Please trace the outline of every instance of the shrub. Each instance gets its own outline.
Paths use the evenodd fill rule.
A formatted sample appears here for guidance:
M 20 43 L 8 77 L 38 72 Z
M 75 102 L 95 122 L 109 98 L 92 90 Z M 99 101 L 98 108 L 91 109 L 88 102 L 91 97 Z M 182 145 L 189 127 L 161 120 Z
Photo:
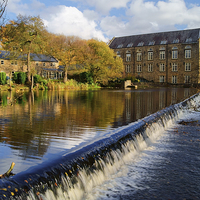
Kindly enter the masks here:
M 19 84 L 25 84 L 26 80 L 26 73 L 24 72 L 19 72 L 18 75 L 18 80 Z
M 25 84 L 26 80 L 26 73 L 24 72 L 15 72 L 13 75 L 12 79 L 13 81 L 14 82 L 18 84 Z
M 90 84 L 94 83 L 93 80 L 92 74 L 87 72 L 82 72 L 80 75 L 80 80 L 82 83 L 86 83 Z
M 1 85 L 5 85 L 6 83 L 6 73 L 4 72 L 0 72 L 0 83 Z
M 40 83 L 44 80 L 43 79 L 40 75 L 34 75 L 34 83 Z
M 17 83 L 18 81 L 18 72 L 15 72 L 12 77 L 13 82 Z

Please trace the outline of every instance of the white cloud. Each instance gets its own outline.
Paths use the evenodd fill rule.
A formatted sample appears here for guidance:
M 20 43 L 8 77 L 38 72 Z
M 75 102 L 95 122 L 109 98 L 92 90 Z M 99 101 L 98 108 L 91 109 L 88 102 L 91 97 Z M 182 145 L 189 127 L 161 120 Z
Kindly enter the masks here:
M 193 7 L 187 8 L 184 0 L 169 0 L 165 1 L 163 0 L 156 3 L 152 1 L 136 0 L 132 0 L 127 9 L 126 16 L 123 21 L 121 18 L 114 16 L 108 16 L 101 20 L 101 28 L 105 31 L 107 35 L 111 36 L 130 35 L 134 34 L 155 32 L 162 31 L 166 31 L 175 30 L 177 25 L 182 26 L 189 28 L 195 28 L 199 27 L 200 21 L 200 9 L 197 5 L 193 5 Z
M 130 0 L 73 0 L 75 1 L 79 1 L 84 4 L 86 4 L 90 6 L 95 7 L 95 11 L 96 10 L 102 14 L 108 14 L 111 9 L 115 8 L 117 9 L 122 8 L 126 8 L 127 4 Z
M 52 14 L 46 14 L 45 19 L 44 17 L 45 25 L 47 25 L 49 31 L 55 33 L 61 33 L 65 35 L 73 35 L 78 36 L 84 39 L 96 38 L 103 41 L 107 41 L 104 36 L 102 32 L 103 31 L 97 30 L 97 25 L 94 20 L 89 20 L 85 17 L 81 11 L 74 7 L 73 7 L 60 6 L 55 9 L 54 7 L 54 12 L 49 12 Z M 46 13 L 49 13 L 47 8 Z M 48 8 L 51 9 L 53 8 Z
M 87 10 L 89 9 L 85 10 L 84 9 L 83 13 L 85 17 L 89 20 L 93 20 L 97 21 L 100 20 L 101 17 L 99 13 L 92 10 Z
M 30 6 L 29 8 L 28 4 L 23 4 L 22 5 L 21 0 L 9 0 L 8 3 L 6 10 L 7 8 L 7 12 L 9 12 L 13 13 L 17 15 L 20 14 L 25 15 L 27 11 L 28 9 L 29 11 Z
M 100 0 L 102 1 L 94 0 L 70 0 L 67 4 L 73 1 L 73 6 L 80 2 L 80 4 L 75 7 L 70 7 L 66 5 L 50 6 L 46 5 L 38 0 L 33 0 L 31 1 L 23 0 L 9 0 L 8 11 L 17 14 L 15 15 L 22 14 L 40 16 L 48 26 L 49 31 L 56 33 L 62 33 L 66 35 L 75 35 L 85 39 L 96 38 L 107 42 L 106 36 L 110 38 L 114 36 L 130 35 L 135 34 L 174 30 L 178 27 L 196 28 L 200 26 L 200 6 L 197 4 L 192 4 L 186 0 Z M 113 15 L 109 14 L 110 11 Z

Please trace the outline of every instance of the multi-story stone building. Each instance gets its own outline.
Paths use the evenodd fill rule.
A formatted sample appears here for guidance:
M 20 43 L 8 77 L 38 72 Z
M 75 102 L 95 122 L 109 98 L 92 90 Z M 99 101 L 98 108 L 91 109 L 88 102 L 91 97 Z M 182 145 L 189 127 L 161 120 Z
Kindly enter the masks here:
M 123 60 L 125 69 L 124 72 L 125 76 L 131 76 L 143 78 L 149 81 L 164 83 L 181 84 L 195 83 L 196 84 L 200 83 L 200 28 L 195 29 L 176 31 L 155 33 L 138 35 L 127 36 L 121 37 L 116 37 L 111 40 L 109 47 L 113 49 Z
M 58 79 L 62 77 L 63 77 L 63 69 L 60 68 L 58 60 L 51 56 L 49 56 L 41 54 L 32 54 L 32 52 L 30 56 L 31 60 L 31 67 L 35 69 L 37 74 L 38 74 L 45 78 L 54 78 Z M 20 72 L 27 72 L 27 61 L 26 57 L 19 56 L 18 59 L 13 59 L 14 55 L 13 57 L 10 52 L 0 50 L 0 72 L 5 72 L 8 77 L 11 74 L 9 73 Z

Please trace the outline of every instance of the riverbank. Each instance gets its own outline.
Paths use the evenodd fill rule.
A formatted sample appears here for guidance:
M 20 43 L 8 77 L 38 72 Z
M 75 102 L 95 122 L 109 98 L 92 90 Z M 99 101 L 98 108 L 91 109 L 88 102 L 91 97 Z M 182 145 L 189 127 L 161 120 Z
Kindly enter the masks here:
M 70 81 L 69 79 L 66 83 L 55 81 L 49 81 L 49 82 L 45 84 L 41 84 L 37 83 L 34 85 L 33 90 L 85 90 L 94 89 L 98 89 L 101 87 L 96 84 L 94 84 L 80 83 L 72 79 Z M 11 86 L 7 84 L 5 85 L 0 85 L 0 91 L 11 91 L 9 90 L 18 91 L 25 91 L 30 90 L 30 86 L 28 85 L 18 84 L 14 84 L 14 82 Z
M 50 81 L 46 84 L 35 84 L 33 90 L 77 90 L 81 90 L 98 89 L 102 88 L 102 87 L 96 84 L 92 84 L 82 83 L 77 82 L 76 80 L 71 79 L 65 83 L 56 81 Z M 183 84 L 179 84 L 159 83 L 145 82 L 141 82 L 139 83 L 134 83 L 134 86 L 137 86 L 137 89 L 160 88 L 158 87 L 171 87 L 178 88 L 176 87 L 183 88 L 195 88 L 200 89 L 200 85 L 198 84 L 186 84 L 188 85 Z M 30 90 L 30 86 L 28 85 L 18 84 L 14 84 L 13 82 L 12 86 L 8 85 L 9 84 L 4 85 L 0 85 L 0 91 L 11 91 L 9 90 L 18 91 L 26 91 Z M 119 88 L 121 87 L 110 87 L 108 88 L 113 89 Z M 131 86 L 130 90 L 132 88 Z

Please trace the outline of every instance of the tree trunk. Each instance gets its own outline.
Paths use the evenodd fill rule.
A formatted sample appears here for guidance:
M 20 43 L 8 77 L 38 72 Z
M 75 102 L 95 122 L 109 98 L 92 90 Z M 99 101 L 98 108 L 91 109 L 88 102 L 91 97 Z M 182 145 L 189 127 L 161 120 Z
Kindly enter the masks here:
M 30 76 L 32 77 L 31 86 L 31 91 L 33 89 L 34 79 L 33 74 Z
M 65 72 L 63 82 L 66 83 L 68 79 L 67 76 L 67 66 L 65 66 Z
M 27 69 L 28 73 L 27 74 L 28 82 L 31 82 L 30 67 L 30 51 L 29 49 L 27 56 Z

